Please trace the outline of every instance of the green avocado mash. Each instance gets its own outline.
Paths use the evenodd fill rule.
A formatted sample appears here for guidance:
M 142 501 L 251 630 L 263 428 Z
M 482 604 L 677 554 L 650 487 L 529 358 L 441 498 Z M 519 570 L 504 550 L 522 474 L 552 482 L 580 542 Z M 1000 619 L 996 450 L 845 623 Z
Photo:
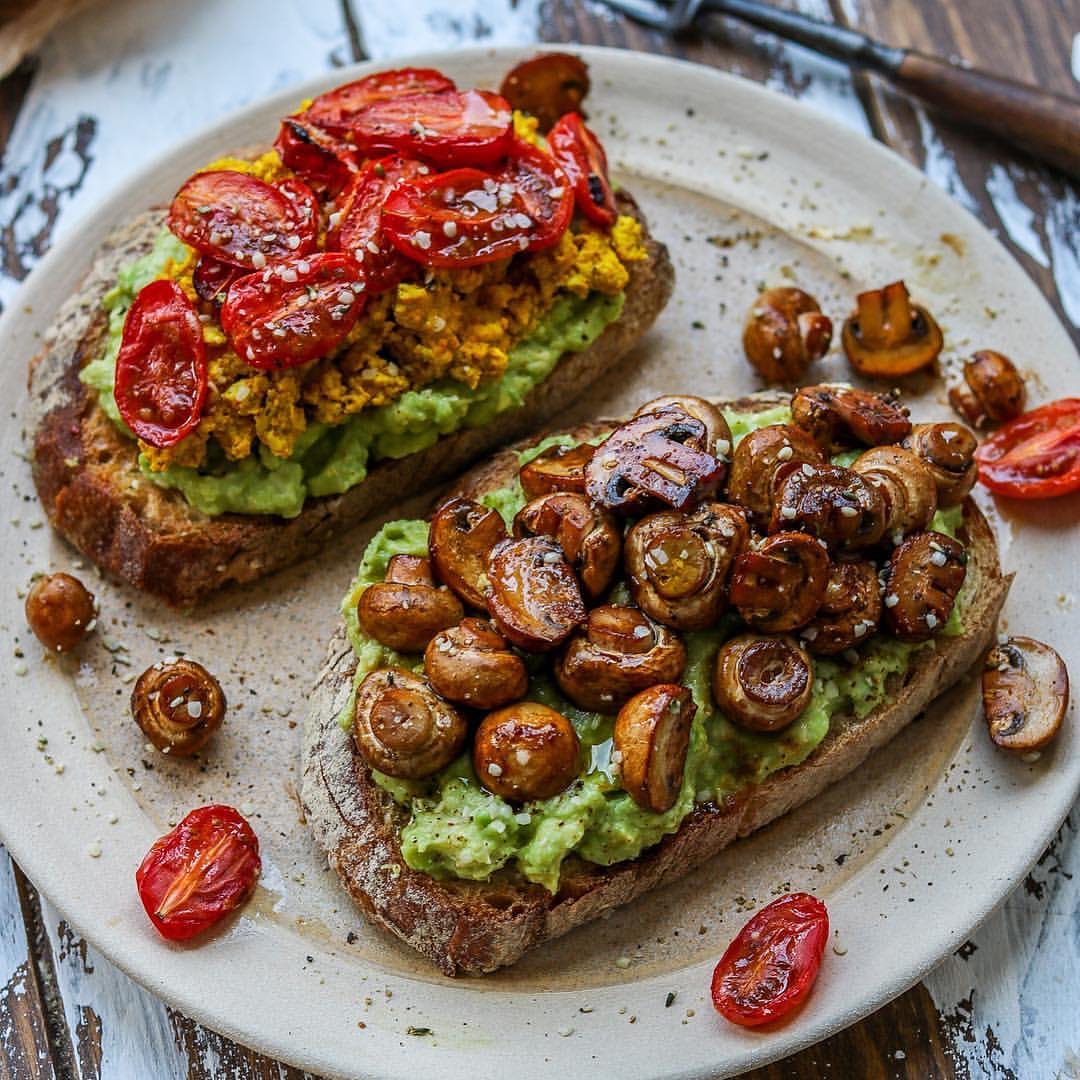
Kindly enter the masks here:
M 482 427 L 498 414 L 521 405 L 528 392 L 551 373 L 563 353 L 584 351 L 621 313 L 626 296 L 594 293 L 585 298 L 563 296 L 511 351 L 504 376 L 473 389 L 448 379 L 406 393 L 390 404 L 365 410 L 333 428 L 316 422 L 309 425 L 290 460 L 280 459 L 264 450 L 240 462 L 220 461 L 215 468 L 200 470 L 175 465 L 154 473 L 140 460 L 144 477 L 161 487 L 178 489 L 192 506 L 210 516 L 227 512 L 277 515 L 288 518 L 300 514 L 307 497 L 340 494 L 366 479 L 369 461 L 403 457 L 431 446 L 439 437 L 466 427 Z M 123 429 L 113 396 L 114 371 L 126 313 L 138 291 L 164 271 L 170 261 L 182 261 L 187 249 L 166 230 L 157 237 L 152 251 L 121 270 L 117 283 L 103 300 L 109 319 L 105 351 L 81 371 L 82 382 L 97 390 L 103 410 Z
M 609 758 L 613 717 L 578 710 L 565 699 L 549 675 L 533 675 L 528 698 L 551 706 L 570 718 L 592 758 L 586 773 L 561 795 L 517 808 L 479 786 L 467 753 L 430 783 L 402 782 L 375 772 L 375 781 L 412 812 L 400 838 L 406 864 L 436 876 L 482 880 L 512 861 L 525 877 L 555 892 L 563 859 L 572 852 L 603 866 L 633 858 L 677 829 L 695 804 L 720 800 L 784 767 L 801 763 L 826 736 L 832 714 L 849 711 L 862 718 L 884 699 L 888 676 L 906 671 L 912 651 L 932 646 L 907 644 L 878 635 L 861 648 L 857 666 L 817 658 L 811 702 L 796 722 L 777 734 L 757 734 L 735 727 L 715 706 L 710 688 L 715 654 L 736 625 L 734 619 L 716 628 L 684 635 L 689 660 L 682 681 L 690 688 L 698 710 L 693 723 L 683 785 L 675 805 L 663 815 L 642 810 L 613 780 Z M 357 658 L 356 684 L 371 670 L 391 664 L 422 671 L 422 659 L 393 653 L 364 635 L 355 615 L 359 596 L 368 585 L 383 580 L 387 563 L 394 554 L 426 555 L 428 528 L 423 520 L 389 522 L 372 539 L 341 608 Z M 790 420 L 790 411 L 783 407 L 763 413 L 727 415 L 736 440 L 755 427 Z M 517 481 L 482 498 L 509 522 L 527 500 Z M 959 526 L 960 510 L 939 513 L 932 527 L 953 536 Z M 553 443 L 573 444 L 568 437 L 554 436 L 518 456 L 523 463 Z M 962 593 L 944 633 L 959 633 Z M 339 718 L 346 729 L 351 722 L 352 702 Z

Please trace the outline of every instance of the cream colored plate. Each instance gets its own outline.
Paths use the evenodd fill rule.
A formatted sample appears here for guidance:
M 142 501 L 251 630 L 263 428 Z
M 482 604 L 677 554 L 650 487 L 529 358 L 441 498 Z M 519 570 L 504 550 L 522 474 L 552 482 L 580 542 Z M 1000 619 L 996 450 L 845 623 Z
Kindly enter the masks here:
M 977 722 L 973 686 L 959 689 L 849 780 L 683 881 L 533 954 L 515 969 L 484 981 L 446 981 L 361 918 L 337 885 L 301 821 L 297 798 L 299 731 L 306 695 L 337 617 L 337 606 L 371 529 L 357 531 L 315 562 L 186 616 L 169 612 L 127 590 L 98 581 L 102 626 L 74 661 L 45 659 L 23 625 L 21 589 L 34 571 L 63 567 L 96 579 L 40 522 L 20 428 L 27 358 L 107 231 L 135 210 L 168 198 L 189 172 L 231 148 L 271 139 L 281 114 L 330 83 L 323 77 L 224 121 L 139 173 L 68 234 L 32 276 L 3 322 L 5 397 L 12 409 L 0 432 L 7 511 L 0 526 L 5 562 L 2 625 L 24 655 L 4 665 L 2 836 L 16 859 L 78 930 L 135 978 L 185 1012 L 248 1045 L 319 1073 L 391 1077 L 500 1075 L 565 1077 L 592 1066 L 624 1078 L 728 1074 L 790 1053 L 844 1027 L 904 990 L 951 949 L 1020 881 L 1078 793 L 1080 763 L 1074 722 L 1036 766 L 995 754 Z M 951 357 L 981 346 L 1001 349 L 1030 371 L 1037 402 L 1076 391 L 1076 353 L 1038 290 L 977 222 L 899 158 L 806 107 L 714 70 L 632 53 L 583 48 L 593 73 L 592 123 L 605 139 L 617 178 L 636 193 L 673 255 L 679 278 L 675 298 L 646 342 L 566 421 L 625 412 L 653 394 L 680 391 L 734 396 L 758 387 L 738 347 L 740 323 L 760 284 L 799 281 L 835 319 L 846 314 L 856 289 L 902 277 L 942 321 Z M 156 936 L 137 902 L 132 873 L 152 839 L 194 805 L 230 801 L 249 815 L 262 841 L 265 867 L 258 896 L 222 933 L 196 946 L 170 946 Z M 836 936 L 810 1003 L 790 1025 L 763 1034 L 739 1031 L 716 1018 L 706 996 L 713 963 L 749 912 L 781 891 L 803 887 L 827 899 Z M 990 508 L 1007 566 L 1019 575 L 1007 612 L 1008 628 L 1051 640 L 1080 672 L 1080 640 L 1073 634 L 1077 497 L 1044 504 Z M 230 701 L 229 721 L 202 767 L 147 751 L 126 709 L 131 678 L 152 661 L 183 649 L 219 674 Z M 469 84 L 495 86 L 521 52 L 472 50 L 417 58 Z M 939 383 L 911 403 L 917 418 L 948 415 Z M 848 376 L 836 355 L 820 366 L 821 378 Z

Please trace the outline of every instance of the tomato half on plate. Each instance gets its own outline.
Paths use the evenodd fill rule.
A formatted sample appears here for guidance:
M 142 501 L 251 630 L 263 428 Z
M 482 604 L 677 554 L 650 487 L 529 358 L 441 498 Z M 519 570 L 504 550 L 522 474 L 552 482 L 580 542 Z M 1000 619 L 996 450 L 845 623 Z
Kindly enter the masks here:
M 801 1004 L 810 992 L 818 973 L 829 934 L 829 919 L 824 903 L 806 892 L 782 896 L 757 912 L 738 933 L 721 958 L 712 978 L 712 996 L 714 1007 L 726 1019 L 740 1026 L 757 1026 L 781 1019 Z
M 291 368 L 330 354 L 341 343 L 365 308 L 366 286 L 362 268 L 351 256 L 338 252 L 325 252 L 286 259 L 259 273 L 249 274 L 232 284 L 221 310 L 221 325 L 239 356 L 251 366 L 266 370 Z
M 422 93 L 433 93 L 455 89 L 454 82 L 435 69 L 403 68 L 374 74 L 336 88 L 316 97 L 301 115 L 303 119 L 329 132 L 343 136 L 351 127 L 359 113 L 374 103 Z
M 598 139 L 586 126 L 578 113 L 568 113 L 557 122 L 548 134 L 548 141 L 553 154 L 566 173 L 573 185 L 578 208 L 587 219 L 605 228 L 614 224 L 617 214 L 615 199 L 608 175 L 606 155 Z
M 115 368 L 114 391 L 117 407 L 125 423 L 144 442 L 159 448 L 175 445 L 197 426 L 204 406 L 208 384 L 207 363 L 202 325 L 192 304 L 179 286 L 169 280 L 163 279 L 149 283 L 136 296 L 126 316 Z
M 172 831 L 155 841 L 136 872 L 136 882 L 141 901 L 155 928 L 168 940 L 184 940 L 204 931 L 242 904 L 253 891 L 261 870 L 258 839 L 248 823 L 234 808 L 222 805 L 208 805 L 192 811 Z
M 314 125 L 305 121 L 303 116 L 290 116 L 283 120 L 274 145 L 283 164 L 317 190 L 333 195 L 345 187 L 360 167 L 362 158 L 354 148 Z
M 1034 409 L 1003 425 L 977 449 L 975 456 L 979 469 L 979 480 L 995 494 L 1021 499 L 1041 499 L 1065 495 L 1080 490 L 1080 398 L 1064 398 Z
M 178 238 L 201 253 L 247 269 L 261 269 L 271 261 L 314 250 L 317 238 L 317 222 L 301 220 L 290 198 L 277 188 L 253 176 L 233 170 L 221 170 L 194 174 L 181 188 L 171 203 L 167 225 Z
M 343 251 L 352 256 L 363 267 L 369 295 L 375 295 L 398 284 L 416 265 L 396 249 L 382 228 L 382 210 L 388 194 L 400 181 L 415 179 L 430 172 L 429 168 L 416 161 L 395 154 L 368 163 L 339 197 L 326 239 L 326 249 Z
M 521 141 L 514 146 L 512 157 L 498 173 L 467 168 L 437 174 L 402 183 L 388 195 L 383 208 L 383 226 L 398 250 L 425 266 L 444 267 L 477 265 L 524 252 L 542 250 L 556 244 L 569 225 L 573 210 L 573 196 L 564 173 L 549 155 Z

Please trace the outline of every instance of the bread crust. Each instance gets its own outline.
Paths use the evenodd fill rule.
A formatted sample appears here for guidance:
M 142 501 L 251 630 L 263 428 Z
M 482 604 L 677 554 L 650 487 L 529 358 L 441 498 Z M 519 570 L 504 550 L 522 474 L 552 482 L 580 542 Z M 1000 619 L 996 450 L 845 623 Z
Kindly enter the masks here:
M 408 815 L 377 785 L 337 719 L 348 701 L 356 662 L 343 628 L 336 632 L 314 690 L 304 732 L 302 799 L 307 820 L 348 892 L 370 919 L 397 935 L 448 975 L 481 975 L 516 962 L 523 953 L 696 868 L 722 849 L 813 798 L 859 766 L 875 750 L 887 743 L 973 665 L 990 643 L 1011 579 L 1002 575 L 993 533 L 977 506 L 969 499 L 964 508 L 964 530 L 969 552 L 970 604 L 965 610 L 965 632 L 918 653 L 907 673 L 890 684 L 889 702 L 860 720 L 851 715 L 833 717 L 827 736 L 803 763 L 783 769 L 722 803 L 698 805 L 676 831 L 636 859 L 602 868 L 573 856 L 564 863 L 559 892 L 554 895 L 511 870 L 500 870 L 488 883 L 436 879 L 405 864 L 398 839 Z M 453 493 L 471 496 L 504 485 L 516 472 L 516 447 L 503 450 L 464 476 Z M 721 404 L 745 410 L 771 408 L 789 397 L 773 392 Z M 598 422 L 580 426 L 570 433 L 580 441 L 610 431 L 616 422 Z
M 631 264 L 623 313 L 584 352 L 564 354 L 552 374 L 528 394 L 521 407 L 504 412 L 487 425 L 442 436 L 431 448 L 403 458 L 376 462 L 365 481 L 342 495 L 310 498 L 298 517 L 228 514 L 210 517 L 192 508 L 178 491 L 164 489 L 144 480 L 137 465 L 137 445 L 120 433 L 96 404 L 96 395 L 78 380 L 79 370 L 100 353 L 107 324 L 100 300 L 113 285 L 120 267 L 149 251 L 164 222 L 164 210 L 152 210 L 113 234 L 102 248 L 81 290 L 62 308 L 29 372 L 34 482 L 51 525 L 106 572 L 177 607 L 187 607 L 229 584 L 251 582 L 321 551 L 333 535 L 400 500 L 402 491 L 416 493 L 454 476 L 479 457 L 553 419 L 632 349 L 666 304 L 673 288 L 673 271 L 666 247 L 646 232 L 647 261 Z M 630 194 L 619 193 L 619 211 L 646 221 Z

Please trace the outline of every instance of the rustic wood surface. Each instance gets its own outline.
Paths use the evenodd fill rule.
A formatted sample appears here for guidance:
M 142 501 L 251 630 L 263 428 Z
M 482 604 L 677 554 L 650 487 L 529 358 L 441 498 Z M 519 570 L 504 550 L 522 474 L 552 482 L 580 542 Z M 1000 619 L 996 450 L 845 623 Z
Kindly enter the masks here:
M 572 41 L 670 53 L 734 71 L 809 102 L 894 148 L 996 232 L 1037 282 L 1080 342 L 1080 202 L 1077 187 L 996 144 L 914 106 L 878 82 L 720 17 L 704 19 L 699 32 L 672 42 L 610 13 L 598 0 L 319 0 L 274 4 L 271 20 L 258 0 L 104 0 L 100 8 L 63 24 L 0 85 L 0 304 L 17 303 L 19 283 L 72 219 L 121 177 L 181 136 L 246 102 L 314 73 L 367 57 L 386 59 L 420 49 L 481 42 Z M 1080 1077 L 1080 855 L 1075 812 L 1023 885 L 966 945 L 915 988 L 862 1023 L 754 1077 Z M 0 850 L 0 1077 L 123 1080 L 130 1078 L 299 1078 L 302 1074 L 230 1042 L 183 1017 L 134 984 L 73 932 Z M 1064 93 L 1076 93 L 1080 70 L 1080 0 L 800 0 L 789 5 L 928 52 L 948 55 Z

